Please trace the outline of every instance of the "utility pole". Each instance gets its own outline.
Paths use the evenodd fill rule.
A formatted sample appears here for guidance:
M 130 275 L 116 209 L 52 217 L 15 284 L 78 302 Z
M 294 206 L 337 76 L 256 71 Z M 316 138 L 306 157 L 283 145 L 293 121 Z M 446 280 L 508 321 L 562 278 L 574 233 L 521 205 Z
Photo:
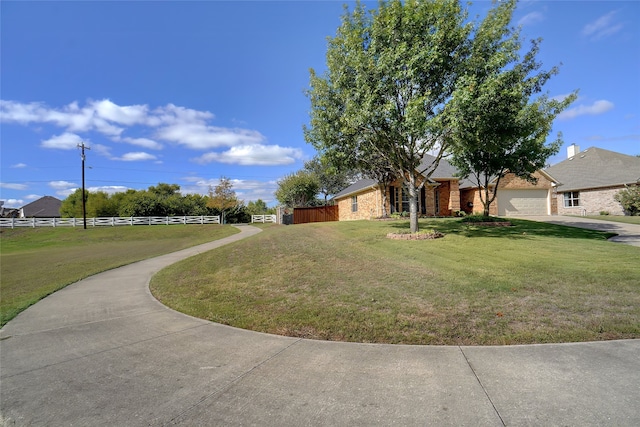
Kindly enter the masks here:
M 87 228 L 86 223 L 86 205 L 85 182 L 85 149 L 90 150 L 90 147 L 85 146 L 84 141 L 77 145 L 78 148 L 81 148 L 82 170 L 82 200 L 83 222 L 83 228 L 85 229 Z

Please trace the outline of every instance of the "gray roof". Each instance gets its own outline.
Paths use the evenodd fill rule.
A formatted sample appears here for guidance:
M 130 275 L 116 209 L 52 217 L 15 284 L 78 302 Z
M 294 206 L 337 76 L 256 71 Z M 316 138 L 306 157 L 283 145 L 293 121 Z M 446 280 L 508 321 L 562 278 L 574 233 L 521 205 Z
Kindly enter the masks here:
M 458 170 L 453 166 L 445 159 L 441 158 L 440 162 L 430 178 L 433 179 L 457 179 Z M 422 171 L 428 168 L 435 161 L 436 157 L 431 155 L 426 154 L 418 168 L 419 171 Z
M 640 157 L 631 156 L 595 147 L 591 147 L 569 158 L 544 170 L 559 181 L 559 191 L 569 191 L 616 186 L 640 182 Z
M 379 183 L 374 179 L 362 179 L 349 186 L 333 196 L 333 199 L 337 199 L 356 194 L 366 189 L 376 187 Z M 456 177 L 457 169 L 450 164 L 446 159 L 442 158 L 430 178 L 431 180 L 440 179 L 459 179 Z M 435 157 L 430 155 L 425 155 L 418 169 L 420 171 L 424 170 L 435 161 Z
M 333 199 L 340 198 L 361 192 L 362 190 L 370 188 L 377 186 L 377 180 L 373 179 L 362 179 L 349 186 L 333 196 Z
M 23 217 L 28 218 L 35 217 L 46 218 L 61 217 L 60 210 L 62 201 L 51 196 L 45 196 L 22 207 Z

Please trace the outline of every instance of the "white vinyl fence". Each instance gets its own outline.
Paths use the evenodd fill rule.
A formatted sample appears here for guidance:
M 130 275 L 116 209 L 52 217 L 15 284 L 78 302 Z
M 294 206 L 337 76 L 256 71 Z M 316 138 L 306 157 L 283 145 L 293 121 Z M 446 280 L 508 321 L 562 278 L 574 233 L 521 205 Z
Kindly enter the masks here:
M 86 226 L 100 226 L 147 225 L 164 225 L 187 224 L 220 224 L 220 216 L 177 216 L 173 217 L 109 217 L 87 218 Z M 0 227 L 7 227 L 11 228 L 20 227 L 72 227 L 83 226 L 83 218 L 0 218 Z
M 254 223 L 276 223 L 277 219 L 276 215 L 252 215 L 252 219 L 251 222 Z

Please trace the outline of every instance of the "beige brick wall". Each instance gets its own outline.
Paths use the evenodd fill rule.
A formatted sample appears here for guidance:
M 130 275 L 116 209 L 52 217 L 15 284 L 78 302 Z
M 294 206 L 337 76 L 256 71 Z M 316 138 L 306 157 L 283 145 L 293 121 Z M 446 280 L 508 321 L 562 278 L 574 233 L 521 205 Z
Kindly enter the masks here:
M 377 189 L 369 189 L 354 195 L 357 199 L 358 208 L 356 212 L 352 212 L 352 196 L 348 196 L 337 201 L 339 208 L 339 221 L 371 219 L 382 215 L 380 207 L 381 205 L 381 192 Z
M 532 175 L 537 179 L 537 183 L 533 184 L 530 182 L 524 179 L 516 177 L 514 174 L 507 174 L 501 179 L 499 189 L 549 189 L 552 188 L 552 182 L 539 172 L 536 172 Z M 499 190 L 498 191 L 498 198 L 499 196 Z
M 558 214 L 563 215 L 599 215 L 601 211 L 606 211 L 613 215 L 624 215 L 624 210 L 619 202 L 614 200 L 614 195 L 625 187 L 612 187 L 608 188 L 583 190 L 579 190 L 579 202 L 580 206 L 576 207 L 564 207 L 564 192 L 558 191 L 556 200 Z
M 465 211 L 468 214 L 482 214 L 484 210 L 482 201 L 480 197 L 480 191 L 477 189 L 466 189 L 461 191 L 461 210 Z M 497 215 L 497 206 L 495 201 L 490 204 L 489 215 Z M 468 202 L 470 202 L 474 205 L 471 207 L 468 206 Z M 499 196 L 499 190 L 498 192 L 498 198 Z

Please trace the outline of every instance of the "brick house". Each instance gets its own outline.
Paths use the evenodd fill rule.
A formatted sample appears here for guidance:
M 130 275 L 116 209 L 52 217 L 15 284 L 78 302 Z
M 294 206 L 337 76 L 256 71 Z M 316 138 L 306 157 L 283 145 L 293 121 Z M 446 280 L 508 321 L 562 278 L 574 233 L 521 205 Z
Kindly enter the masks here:
M 483 209 L 479 194 L 479 188 L 467 179 L 462 180 L 456 176 L 458 171 L 445 159 L 441 159 L 438 166 L 422 189 L 418 201 L 418 212 L 425 216 L 453 216 L 461 210 L 467 213 L 482 213 Z M 500 181 L 497 199 L 490 207 L 490 214 L 503 216 L 522 215 L 551 215 L 557 212 L 554 191 L 557 181 L 544 171 L 538 171 L 534 175 L 538 180 L 536 185 L 512 175 L 504 176 Z M 376 181 L 371 179 L 363 179 L 353 184 L 334 196 L 333 200 L 339 207 L 339 220 L 369 219 L 382 216 L 382 190 Z M 387 213 L 409 212 L 408 191 L 403 188 L 402 179 L 391 184 L 386 191 Z M 433 162 L 434 157 L 427 155 L 420 167 L 422 171 L 427 165 Z
M 574 144 L 568 148 L 568 158 L 561 162 L 546 169 L 549 174 L 558 179 L 557 197 L 558 215 L 597 215 L 601 212 L 607 212 L 612 215 L 624 215 L 624 211 L 620 203 L 614 200 L 614 195 L 626 186 L 640 184 L 640 158 L 594 147 L 589 148 L 581 152 L 578 146 Z

